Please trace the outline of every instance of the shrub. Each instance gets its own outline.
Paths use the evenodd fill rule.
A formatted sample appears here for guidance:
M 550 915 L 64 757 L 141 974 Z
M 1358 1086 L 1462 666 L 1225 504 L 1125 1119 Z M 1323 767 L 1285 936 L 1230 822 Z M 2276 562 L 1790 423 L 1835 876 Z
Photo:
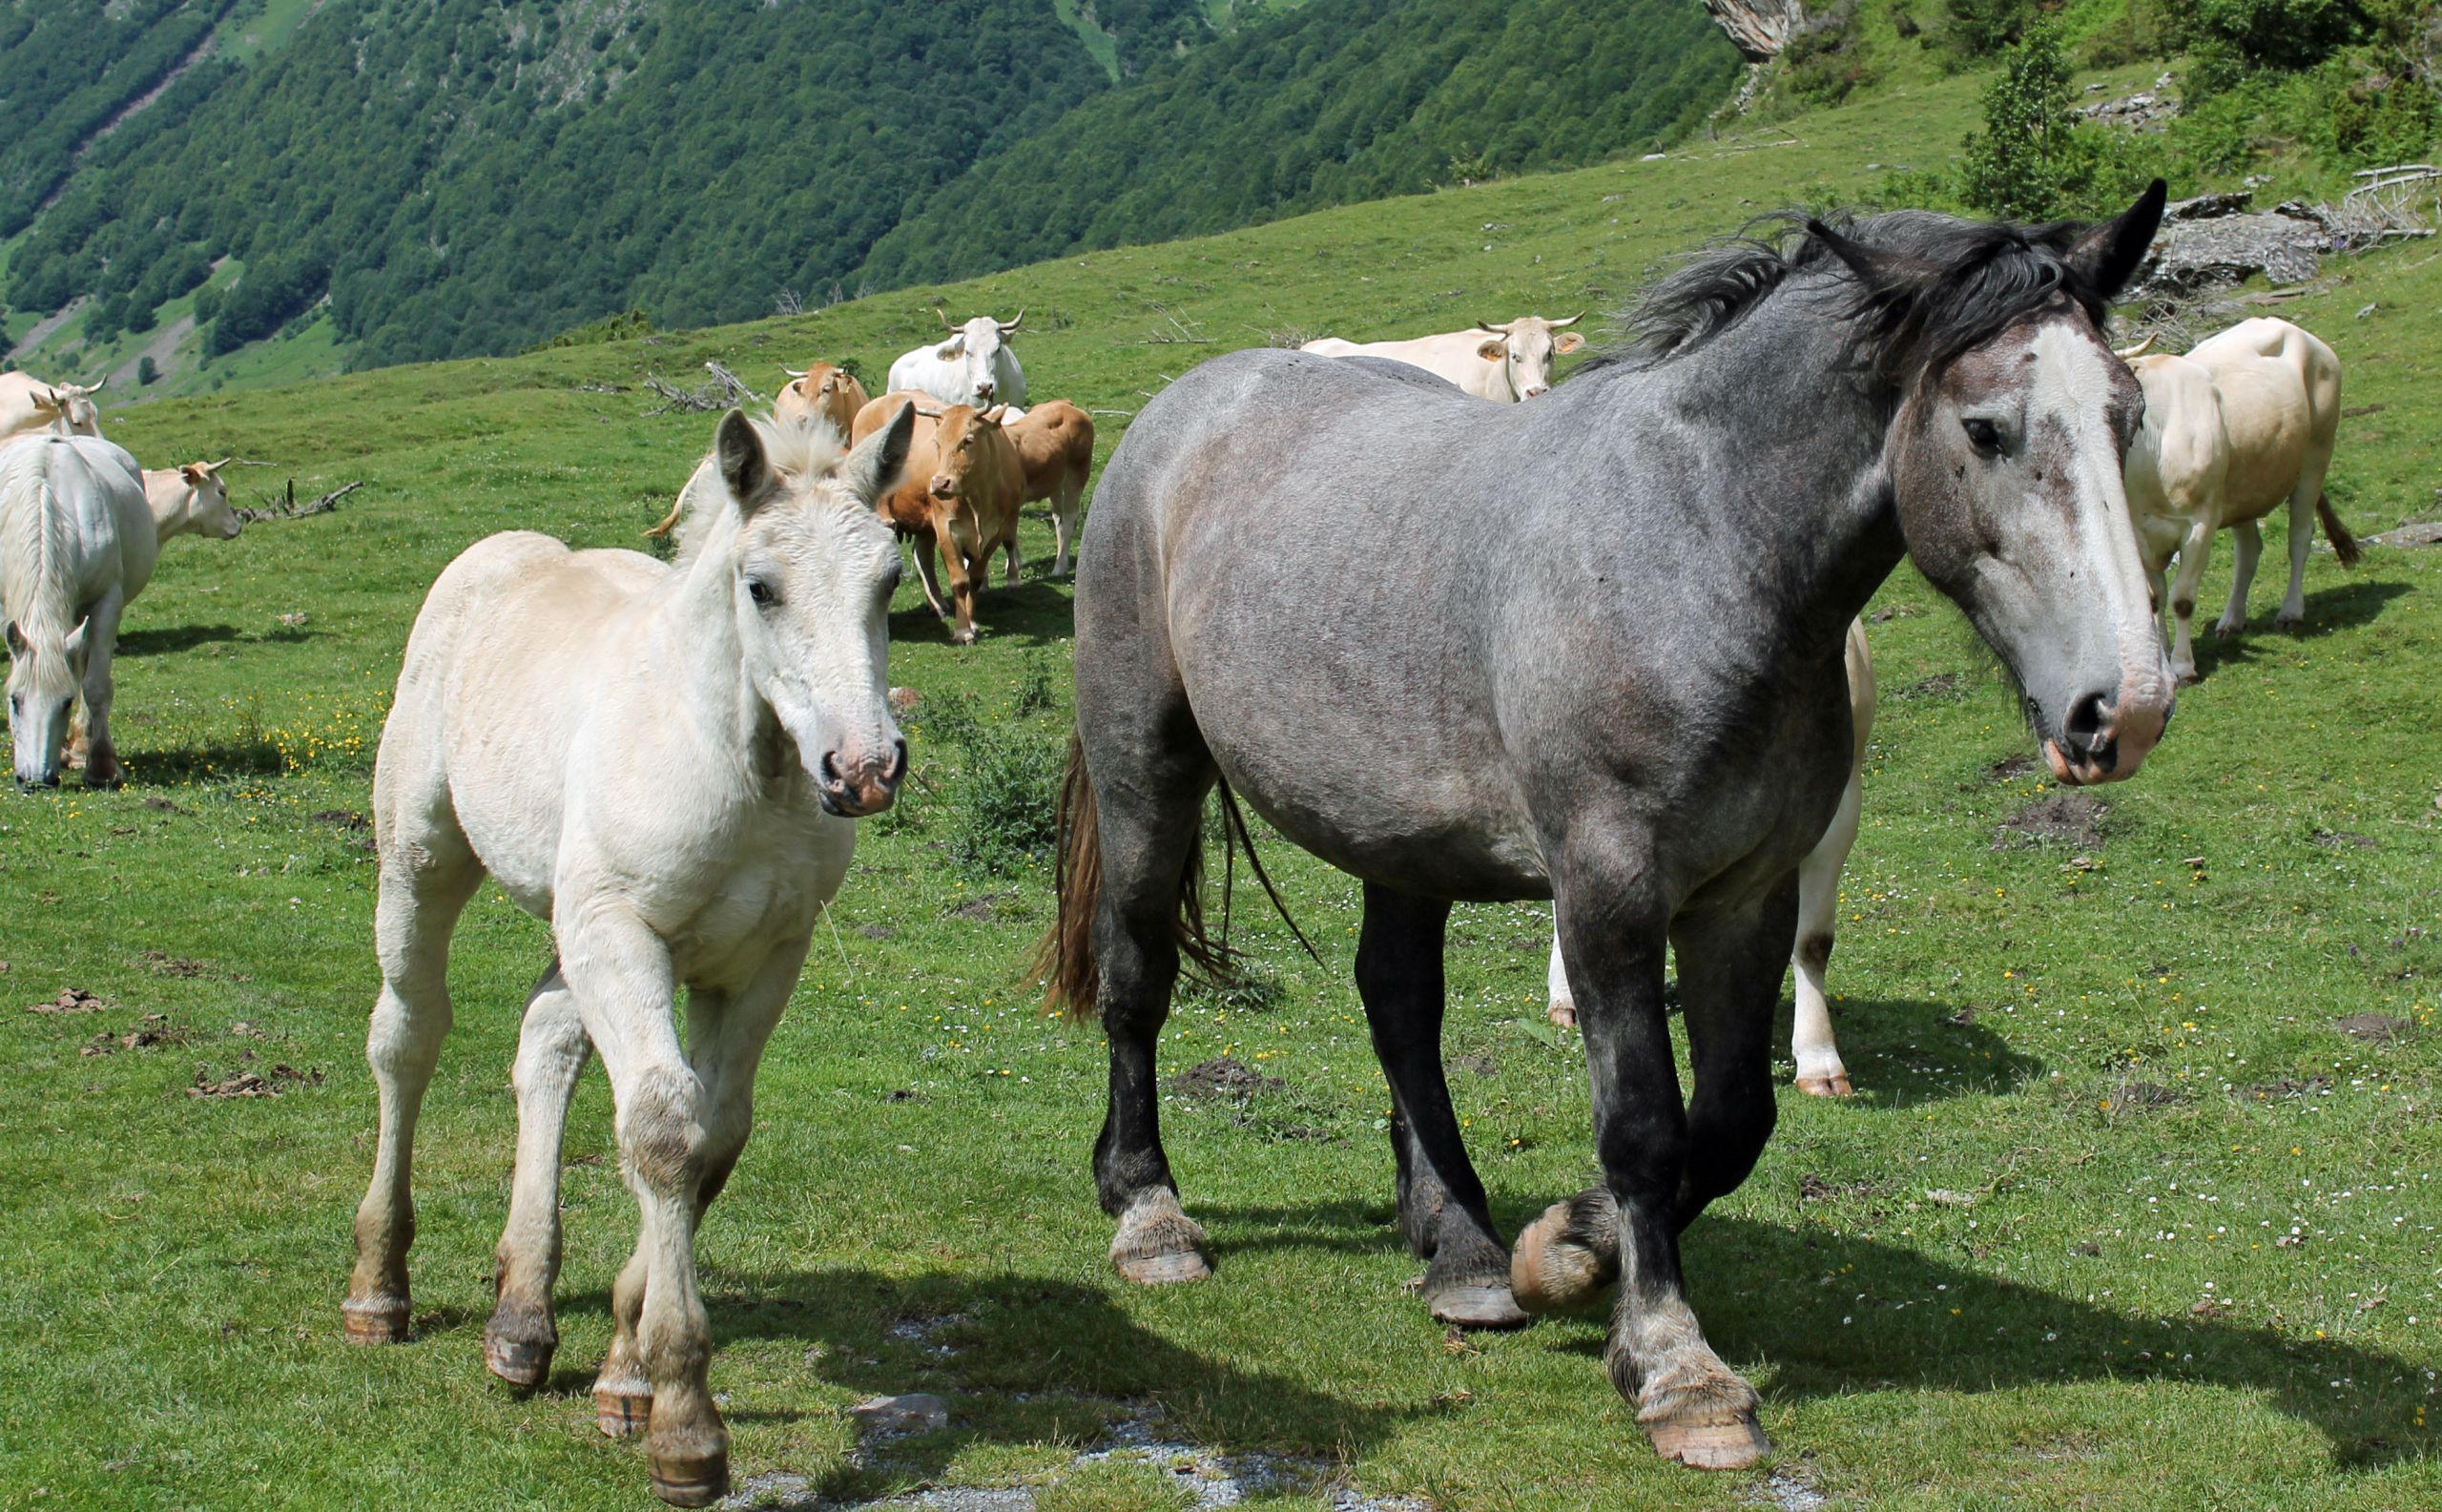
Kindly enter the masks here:
M 145 354 L 139 360 L 136 375 L 139 385 L 149 385 L 156 382 L 159 376 L 156 362 L 150 354 Z
M 2353 0 L 2199 0 L 2186 22 L 2191 37 L 2200 42 L 2210 38 L 2225 44 L 2248 64 L 2287 69 L 2308 68 L 2357 35 L 2366 19 Z
M 1882 72 L 1869 55 L 1856 27 L 1854 6 L 1844 5 L 1818 17 L 1811 18 L 1793 36 L 1780 57 L 1790 94 L 1808 104 L 1821 106 L 1838 105 L 1856 90 L 1873 84 Z
M 2020 41 L 2037 14 L 2031 0 L 1946 0 L 1950 22 L 1947 34 L 1956 48 L 1973 57 L 1988 56 Z
M 1066 756 L 1065 740 L 1013 719 L 986 722 L 973 697 L 961 695 L 925 703 L 917 735 L 930 751 L 956 745 L 960 754 L 948 776 L 932 782 L 929 808 L 944 818 L 944 848 L 954 865 L 989 875 L 1005 876 L 1050 860 L 1057 839 L 1057 807 Z
M 1959 196 L 1969 206 L 1988 214 L 2027 221 L 2118 209 L 2142 176 L 2132 160 L 2138 149 L 2112 136 L 2103 128 L 2081 124 L 2073 111 L 2069 70 L 2056 27 L 2046 22 L 2031 28 L 1984 95 L 1985 129 L 1964 139 Z

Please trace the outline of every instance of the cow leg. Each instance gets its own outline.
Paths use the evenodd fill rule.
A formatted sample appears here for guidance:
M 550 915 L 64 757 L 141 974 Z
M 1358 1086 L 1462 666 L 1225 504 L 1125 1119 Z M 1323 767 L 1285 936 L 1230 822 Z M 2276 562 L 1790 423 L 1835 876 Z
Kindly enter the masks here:
M 1512 1274 L 1518 1301 L 1532 1309 L 1581 1302 L 1612 1274 L 1621 1283 L 1605 1355 L 1609 1373 L 1659 1454 L 1705 1469 L 1751 1465 L 1768 1447 L 1756 1419 L 1757 1396 L 1712 1352 L 1686 1297 L 1677 1237 L 1687 1216 L 1749 1169 L 1769 1123 L 1769 1000 L 1758 1011 L 1756 986 L 1773 998 L 1794 921 L 1794 882 L 1776 890 L 1777 907 L 1750 910 L 1733 952 L 1720 924 L 1680 931 L 1682 991 L 1688 1004 L 1691 1047 L 1700 1040 L 1697 1128 L 1681 1099 L 1664 1004 L 1666 927 L 1647 839 L 1628 827 L 1580 821 L 1554 860 L 1562 943 L 1583 1030 L 1604 1189 L 1554 1208 L 1521 1235 Z M 1697 1132 L 1725 1148 L 1698 1147 Z
M 1051 575 L 1056 579 L 1067 576 L 1074 570 L 1071 550 L 1082 490 L 1082 481 L 1064 486 L 1052 500 L 1052 523 L 1055 534 L 1056 557 Z
M 2322 496 L 2324 476 L 2329 458 L 2308 457 L 2289 498 L 2287 522 L 2290 569 L 2287 588 L 2276 618 L 2276 628 L 2294 631 L 2304 626 L 2303 578 L 2315 527 L 2316 505 Z
M 2234 574 L 2230 595 L 2223 614 L 2213 629 L 2217 636 L 2235 635 L 2245 629 L 2247 611 L 2247 596 L 2261 557 L 2262 542 L 2258 524 L 2250 519 L 2235 526 L 2232 532 L 2236 539 Z
M 1016 519 L 1013 515 L 1004 543 L 1005 563 L 1004 587 L 1018 587 L 1022 578 L 1022 551 Z M 986 575 L 985 571 L 979 570 L 979 579 Z M 988 559 L 983 566 L 988 569 Z
M 1516 1327 L 1528 1320 L 1509 1295 L 1509 1254 L 1494 1231 L 1483 1188 L 1466 1154 L 1439 1055 L 1445 1001 L 1444 939 L 1450 904 L 1368 884 L 1355 973 L 1376 1049 L 1393 1094 L 1392 1129 L 1400 1226 L 1412 1252 L 1430 1260 L 1424 1282 L 1424 1295 L 1436 1320 L 1474 1327 Z
M 118 787 L 124 775 L 117 760 L 109 723 L 113 698 L 113 665 L 115 638 L 125 603 L 122 593 L 114 589 L 91 610 L 85 627 L 87 662 L 80 689 L 86 721 L 87 751 L 82 778 L 88 788 Z
M 2190 515 L 2186 532 L 2179 549 L 2177 569 L 2168 590 L 2174 629 L 2171 654 L 2172 671 L 2179 685 L 2192 684 L 2199 678 L 2193 638 L 2193 622 L 2198 592 L 2209 557 L 2214 532 L 2210 514 Z M 2240 528 L 2243 531 L 2253 532 L 2252 525 Z M 2244 619 L 2244 597 L 2240 616 Z
M 927 605 L 936 617 L 947 617 L 948 609 L 940 586 L 938 570 L 934 560 L 936 549 L 935 544 L 929 532 L 917 532 L 908 537 L 909 549 Z
M 975 610 L 976 580 L 971 569 L 973 557 L 968 545 L 958 536 L 945 521 L 936 526 L 953 614 L 952 642 L 969 645 L 976 639 Z
M 1832 825 L 1799 867 L 1796 943 L 1792 958 L 1796 976 L 1792 1036 L 1796 1087 L 1811 1096 L 1849 1096 L 1852 1089 L 1835 1043 L 1829 1008 L 1826 975 L 1834 945 L 1840 877 L 1858 832 L 1862 800 L 1862 776 L 1852 769 Z
M 562 1142 L 569 1103 L 590 1052 L 579 1011 L 554 960 L 529 995 L 511 1079 L 518 1102 L 518 1140 L 508 1216 L 496 1252 L 496 1305 L 485 1332 L 486 1363 L 495 1376 L 520 1391 L 533 1391 L 546 1383 L 557 1340 L 551 1295 L 563 1256 L 559 1206 Z

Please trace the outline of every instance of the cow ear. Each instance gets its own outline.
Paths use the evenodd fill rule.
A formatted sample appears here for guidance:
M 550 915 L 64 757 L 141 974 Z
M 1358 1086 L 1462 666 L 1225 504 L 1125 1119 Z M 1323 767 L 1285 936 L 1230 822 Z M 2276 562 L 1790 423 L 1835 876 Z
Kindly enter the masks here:
M 189 464 L 179 466 L 178 471 L 190 486 L 200 487 L 206 480 L 206 469 L 199 464 Z
M 946 361 L 954 361 L 963 355 L 964 347 L 964 340 L 962 332 L 942 344 L 937 350 L 937 355 Z
M 902 403 L 885 425 L 869 436 L 842 460 L 837 472 L 840 481 L 859 500 L 871 505 L 898 484 L 911 445 L 917 409 L 914 404 Z
M 1480 343 L 1477 349 L 1479 357 L 1487 362 L 1497 362 L 1502 361 L 1504 354 L 1503 342 L 1499 340 L 1489 340 Z
M 1575 332 L 1571 331 L 1562 333 L 1556 338 L 1554 349 L 1559 354 L 1568 354 L 1581 349 L 1584 344 L 1583 337 Z
M 740 409 L 733 409 L 725 415 L 716 432 L 715 452 L 718 468 L 730 494 L 743 515 L 751 515 L 760 503 L 772 477 L 771 467 L 758 434 Z

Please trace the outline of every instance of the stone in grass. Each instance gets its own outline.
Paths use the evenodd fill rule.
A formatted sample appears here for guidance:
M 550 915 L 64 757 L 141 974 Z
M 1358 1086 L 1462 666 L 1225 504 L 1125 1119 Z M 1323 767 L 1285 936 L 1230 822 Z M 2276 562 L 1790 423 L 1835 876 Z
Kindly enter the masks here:
M 873 1398 L 851 1408 L 848 1413 L 868 1434 L 894 1437 L 931 1432 L 945 1427 L 949 1419 L 948 1403 L 942 1398 L 932 1394 L 916 1393 Z

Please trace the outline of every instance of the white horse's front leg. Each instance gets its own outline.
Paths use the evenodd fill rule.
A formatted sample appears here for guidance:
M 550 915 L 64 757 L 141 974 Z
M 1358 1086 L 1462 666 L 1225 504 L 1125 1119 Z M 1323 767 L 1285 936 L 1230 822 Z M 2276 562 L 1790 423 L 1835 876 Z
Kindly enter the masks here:
M 496 1252 L 496 1305 L 485 1335 L 486 1361 L 492 1373 L 519 1390 L 533 1391 L 546 1383 L 557 1341 L 551 1295 L 563 1254 L 559 1205 L 562 1142 L 568 1109 L 590 1050 L 577 1003 L 554 961 L 528 998 L 512 1080 L 518 1102 L 518 1142 L 508 1217 Z
M 584 1025 L 611 1079 L 624 1175 L 639 1205 L 644 1276 L 634 1333 L 636 1351 L 652 1394 L 647 1441 L 655 1493 L 677 1505 L 702 1505 L 718 1499 L 728 1488 L 728 1438 L 709 1390 L 710 1332 L 698 1287 L 693 1247 L 707 1146 L 703 1088 L 679 1044 L 673 1012 L 673 979 L 668 949 L 644 922 L 616 903 L 578 895 L 564 884 L 554 924 L 565 980 L 576 998 Z
M 1862 776 L 1852 771 L 1831 826 L 1799 868 L 1799 920 L 1793 957 L 1796 978 L 1792 1044 L 1796 1087 L 1813 1096 L 1849 1096 L 1852 1089 L 1834 1040 L 1826 987 L 1826 972 L 1834 942 L 1840 877 L 1859 829 L 1862 801 Z
M 124 774 L 117 760 L 108 722 L 114 695 L 112 673 L 115 637 L 126 602 L 120 592 L 114 589 L 92 609 L 85 627 L 87 662 L 81 687 L 86 717 L 87 745 L 83 778 L 88 788 L 117 787 Z

